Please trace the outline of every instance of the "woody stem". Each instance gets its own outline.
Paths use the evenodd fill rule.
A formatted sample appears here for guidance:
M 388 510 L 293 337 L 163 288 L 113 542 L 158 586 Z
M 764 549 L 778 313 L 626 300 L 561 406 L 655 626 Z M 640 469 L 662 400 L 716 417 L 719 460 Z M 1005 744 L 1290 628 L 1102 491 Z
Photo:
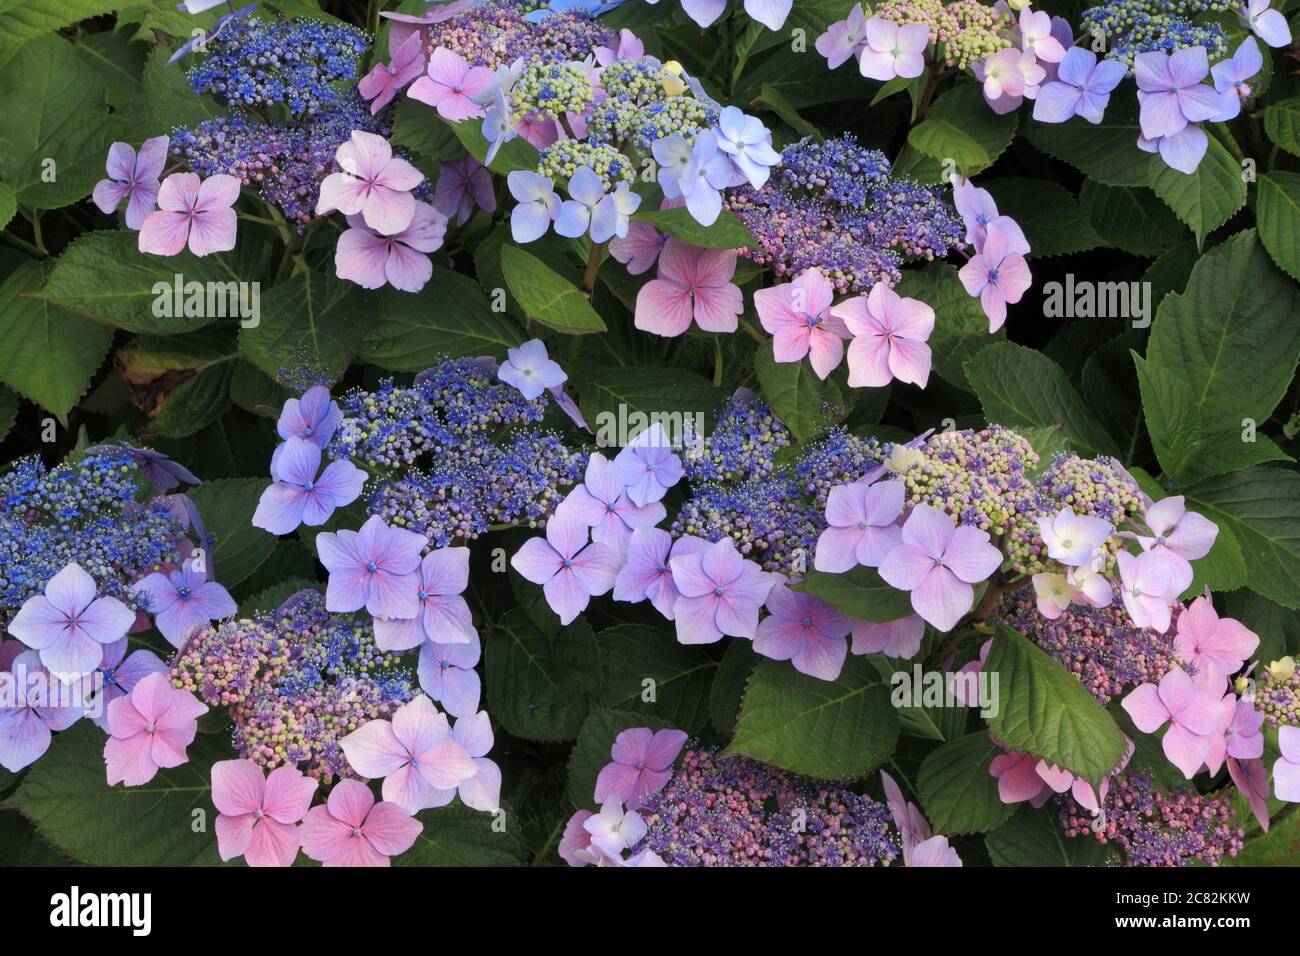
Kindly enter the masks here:
M 595 283 L 598 271 L 602 262 L 605 249 L 605 243 L 593 243 L 583 276 L 581 290 L 589 300 L 594 292 Z

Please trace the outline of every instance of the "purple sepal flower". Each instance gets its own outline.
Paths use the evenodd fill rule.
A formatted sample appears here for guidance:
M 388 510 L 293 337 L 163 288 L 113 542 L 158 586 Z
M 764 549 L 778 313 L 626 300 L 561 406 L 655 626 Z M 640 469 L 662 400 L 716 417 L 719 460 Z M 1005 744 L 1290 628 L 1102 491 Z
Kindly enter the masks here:
M 590 597 L 604 594 L 612 588 L 622 561 L 618 553 L 600 542 L 588 542 L 588 526 L 574 516 L 556 513 L 548 520 L 544 537 L 531 537 L 511 559 L 511 564 L 525 579 L 542 586 L 548 605 L 559 615 L 561 624 L 568 625 L 588 605 Z
M 592 540 L 606 545 L 620 555 L 625 553 L 632 533 L 636 528 L 656 525 L 666 517 L 666 509 L 659 501 L 653 501 L 643 506 L 636 505 L 627 494 L 623 469 L 598 452 L 591 455 L 585 472 L 584 483 L 574 488 L 557 509 L 557 513 L 575 518 L 592 529 Z
M 86 454 L 96 454 L 124 449 L 138 469 L 155 487 L 160 493 L 164 493 L 183 482 L 196 486 L 202 482 L 193 473 L 164 454 L 150 449 L 138 448 L 124 441 L 119 444 L 105 444 L 92 446 L 86 449 Z
M 128 641 L 125 637 L 104 647 L 102 660 L 97 672 L 99 684 L 87 701 L 86 710 L 92 722 L 102 730 L 108 733 L 107 710 L 111 702 L 130 693 L 137 683 L 150 673 L 167 674 L 168 666 L 152 651 L 144 649 L 136 650 L 127 657 Z
M 388 526 L 379 515 L 369 518 L 359 531 L 324 532 L 315 537 L 319 559 L 330 572 L 326 593 L 326 609 L 332 611 L 349 612 L 364 608 L 375 617 L 414 618 L 420 610 L 418 569 L 422 552 L 428 544 L 424 536 L 404 529 Z
M 194 571 L 191 560 L 185 560 L 179 569 L 168 573 L 156 572 L 149 575 L 136 584 L 134 590 L 142 598 L 146 611 L 154 615 L 154 624 L 162 635 L 174 646 L 180 648 L 193 630 L 207 626 L 210 621 L 232 616 L 237 612 L 237 606 L 225 587 L 210 580 L 207 571 Z
M 680 457 L 674 453 L 671 443 L 662 425 L 657 422 L 635 436 L 615 457 L 615 462 L 621 470 L 629 498 L 639 507 L 662 500 L 668 489 L 676 485 L 683 475 L 684 470 Z
M 135 622 L 137 614 L 119 600 L 108 596 L 97 598 L 95 580 L 77 564 L 72 562 L 47 581 L 44 592 L 28 599 L 9 623 L 9 632 L 30 648 L 39 652 L 41 664 L 65 683 L 80 679 L 97 668 L 102 659 L 104 645 L 113 643 L 123 637 Z
M 684 644 L 714 643 L 726 635 L 753 638 L 757 632 L 759 612 L 777 578 L 741 556 L 730 538 L 724 538 L 696 552 L 672 557 L 670 561 L 674 583 L 680 595 L 673 605 L 678 641 Z
M 1041 87 L 1034 105 L 1033 118 L 1041 122 L 1062 123 L 1077 115 L 1094 124 L 1100 123 L 1112 92 L 1125 75 L 1126 71 L 1122 62 L 1106 58 L 1099 63 L 1095 53 L 1082 47 L 1072 47 L 1066 53 L 1057 70 L 1057 78 Z
M 324 524 L 336 508 L 343 507 L 358 499 L 366 480 L 366 473 L 347 460 L 331 461 L 319 475 L 321 448 L 309 440 L 291 437 L 274 450 L 270 472 L 275 482 L 263 492 L 252 520 L 253 525 L 276 535 L 288 534 L 302 524 L 317 526 Z
M 567 379 L 567 375 L 558 364 L 549 358 L 545 344 L 539 339 L 532 339 L 515 348 L 507 349 L 507 361 L 501 365 L 497 373 L 499 379 L 516 388 L 530 401 L 540 397 L 544 391 L 562 385 Z
M 478 709 L 481 691 L 481 681 L 475 668 L 481 656 L 481 644 L 476 632 L 469 642 L 451 644 L 427 641 L 420 647 L 418 671 L 420 686 L 429 697 L 442 705 L 443 709 L 455 717 L 471 715 Z
M 32 650 L 19 653 L 7 670 L 0 672 L 0 765 L 13 774 L 32 764 L 48 750 L 53 732 L 65 730 L 85 714 L 84 707 L 60 699 L 56 701 L 49 699 L 49 692 L 57 692 L 57 683 L 42 664 L 38 652 Z M 47 693 L 33 693 L 32 688 L 44 688 Z
M 425 555 L 420 564 L 418 598 L 420 605 L 419 613 L 411 619 L 376 619 L 374 623 L 375 642 L 381 651 L 402 651 L 416 647 L 427 641 L 437 641 L 445 645 L 466 644 L 478 639 L 470 610 L 462 595 L 468 585 L 470 551 L 464 547 L 448 547 L 434 550 Z
M 330 399 L 329 389 L 322 385 L 311 386 L 300 398 L 291 398 L 286 401 L 277 424 L 277 431 L 282 439 L 299 438 L 307 440 L 323 449 L 329 442 L 343 417 L 341 408 Z

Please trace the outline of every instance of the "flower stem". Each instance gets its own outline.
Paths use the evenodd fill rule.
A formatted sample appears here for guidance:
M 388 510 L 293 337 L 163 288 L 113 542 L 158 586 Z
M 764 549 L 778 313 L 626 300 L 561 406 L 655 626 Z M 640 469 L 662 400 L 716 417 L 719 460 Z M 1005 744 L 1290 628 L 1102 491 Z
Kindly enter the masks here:
M 2 234 L 5 240 L 28 254 L 38 258 L 45 258 L 47 254 L 43 251 L 34 245 L 6 230 Z
M 583 276 L 581 290 L 588 299 L 592 297 L 598 272 L 602 262 L 606 245 L 602 243 L 593 243 L 591 249 Z
M 366 29 L 370 36 L 372 41 L 363 58 L 362 69 L 363 74 L 369 71 L 377 48 L 380 13 L 382 5 L 382 0 L 368 0 L 366 16 Z
M 48 251 L 43 243 L 41 227 L 41 217 L 39 211 L 33 210 L 31 221 L 33 234 L 33 243 L 43 257 L 48 255 Z
M 925 117 L 940 83 L 955 72 L 952 68 L 941 72 L 932 67 L 931 77 L 922 95 L 917 108 L 913 125 L 922 121 Z

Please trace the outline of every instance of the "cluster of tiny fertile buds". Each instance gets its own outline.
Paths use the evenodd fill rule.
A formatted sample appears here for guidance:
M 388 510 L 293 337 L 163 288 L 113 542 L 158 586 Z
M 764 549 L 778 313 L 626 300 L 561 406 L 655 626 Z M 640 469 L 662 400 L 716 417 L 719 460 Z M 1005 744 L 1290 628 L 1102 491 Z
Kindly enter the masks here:
M 881 773 L 886 802 L 771 769 L 741 756 L 725 757 L 712 750 L 688 744 L 687 734 L 674 729 L 635 728 L 620 731 L 610 750 L 611 760 L 598 774 L 592 799 L 599 810 L 580 809 L 569 819 L 558 847 L 559 856 L 571 866 L 625 867 L 727 865 L 754 866 L 850 865 L 857 866 L 889 865 L 900 857 L 908 867 L 960 867 L 963 863 L 944 835 L 936 835 L 916 805 L 907 801 L 892 776 Z

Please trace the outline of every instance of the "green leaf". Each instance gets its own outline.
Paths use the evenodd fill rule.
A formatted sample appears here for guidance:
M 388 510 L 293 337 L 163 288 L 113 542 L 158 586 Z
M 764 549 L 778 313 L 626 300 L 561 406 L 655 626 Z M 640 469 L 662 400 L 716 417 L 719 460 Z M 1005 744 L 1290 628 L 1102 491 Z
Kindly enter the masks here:
M 8 434 L 16 420 L 19 404 L 18 395 L 6 388 L 0 387 L 0 442 L 2 442 Z M 0 779 L 0 790 L 3 790 L 3 781 Z
M 1254 443 L 1242 441 L 1243 418 L 1265 423 L 1287 390 L 1300 358 L 1300 328 L 1294 321 L 1298 306 L 1295 288 L 1270 262 L 1253 230 L 1236 235 L 1205 255 L 1196 265 L 1184 293 L 1166 295 L 1153 323 L 1145 361 L 1138 364 L 1145 416 L 1162 469 L 1179 481 L 1188 482 L 1282 456 L 1274 444 L 1263 434 Z
M 536 149 L 521 137 L 516 137 L 503 145 L 490 164 L 486 164 L 491 171 L 503 175 L 519 170 L 536 171 L 538 167 L 539 155 Z M 471 120 L 448 124 L 465 149 L 481 163 L 485 160 L 490 145 L 482 134 L 482 120 Z M 430 121 L 437 121 L 437 114 L 429 107 L 427 111 Z
M 450 125 L 441 121 L 433 110 L 420 101 L 404 96 L 399 99 L 395 107 L 391 141 L 421 156 L 437 160 L 453 159 L 461 150 L 460 143 Z
M 905 177 L 924 185 L 938 185 L 946 183 L 949 179 L 948 172 L 940 161 L 922 153 L 906 143 L 898 154 L 893 164 L 893 178 Z
M 569 333 L 606 332 L 605 323 L 578 289 L 536 257 L 514 245 L 504 245 L 501 250 L 501 265 L 510 290 L 528 317 L 559 331 Z
M 240 329 L 239 345 L 250 360 L 267 375 L 275 378 L 286 365 L 307 365 L 332 381 L 340 380 L 374 314 L 374 303 L 354 284 L 320 272 L 306 271 L 294 275 L 270 289 L 261 300 L 258 325 Z
M 885 99 L 901 91 L 907 91 L 910 103 L 909 122 L 915 122 L 917 113 L 925 90 L 931 79 L 931 70 L 927 67 L 917 76 L 912 78 L 896 77 L 883 83 L 870 102 L 868 106 L 874 106 Z
M 218 254 L 199 258 L 186 251 L 172 257 L 159 257 L 138 252 L 138 233 L 127 231 L 99 231 L 85 234 L 73 242 L 55 263 L 43 296 L 57 305 L 127 331 L 170 334 L 191 331 L 237 311 L 230 302 L 228 308 L 209 310 L 206 306 L 206 292 L 193 300 L 204 304 L 185 308 L 191 297 L 183 291 L 181 315 L 176 313 L 174 298 L 175 276 L 181 276 L 182 290 L 192 282 L 214 284 L 211 288 L 249 280 L 231 258 Z
M 1080 202 L 1092 227 L 1110 245 L 1134 255 L 1155 257 L 1184 239 L 1188 233 L 1169 208 L 1154 201 L 1153 195 L 1146 189 L 1106 185 L 1089 179 L 1085 181 L 1080 194 Z
M 1019 434 L 1027 440 L 1034 451 L 1040 458 L 1037 466 L 1026 470 L 1031 477 L 1037 477 L 1050 466 L 1058 453 L 1069 454 L 1072 450 L 1068 439 L 1061 426 L 1053 426 L 1049 428 L 1032 427 L 1019 429 Z
M 99 77 L 85 68 L 73 44 L 54 33 L 24 44 L 9 58 L 0 45 L 0 61 L 9 60 L 0 72 L 0 102 L 16 105 L 0 113 L 0 176 L 15 192 L 20 206 L 53 210 L 88 196 L 96 180 L 104 176 L 104 157 L 107 146 L 108 115 L 104 109 L 104 86 Z M 0 37 L 3 33 L 4 13 L 0 11 Z
M 273 586 L 255 593 L 241 601 L 241 616 L 250 617 L 254 614 L 273 614 L 293 595 L 305 589 L 315 589 L 319 587 L 319 582 L 298 577 L 283 580 Z
M 763 344 L 758 347 L 754 361 L 755 371 L 762 394 L 776 414 L 800 443 L 806 443 L 835 425 L 847 414 L 848 408 L 844 394 L 833 378 L 820 379 L 806 361 L 780 363 L 775 361 L 772 346 Z
M 487 700 L 492 714 L 510 734 L 530 740 L 555 741 L 575 739 L 588 712 L 587 695 L 596 695 L 600 691 L 599 649 L 590 625 L 582 617 L 558 633 L 545 633 L 529 620 L 524 610 L 516 608 L 496 622 L 484 643 Z
M 669 724 L 690 734 L 698 733 L 708 720 L 710 686 L 719 663 L 704 648 L 680 645 L 671 633 L 638 624 L 622 624 L 598 633 L 602 671 L 600 704 L 611 709 L 652 714 Z M 654 682 L 647 688 L 646 680 Z
M 722 249 L 731 249 L 754 245 L 756 241 L 747 227 L 733 214 L 724 210 L 713 224 L 706 227 L 697 222 L 685 207 L 671 209 L 639 211 L 633 215 L 633 219 L 648 222 L 664 235 L 699 247 Z
M 117 352 L 117 364 L 124 378 L 150 399 L 148 433 L 154 435 L 176 438 L 192 435 L 218 417 L 230 403 L 229 387 L 241 357 L 233 331 L 211 327 L 197 332 L 174 336 L 141 336 Z
M 914 663 L 912 671 L 900 669 L 908 665 L 903 661 L 877 653 L 866 656 L 892 688 L 892 701 L 899 712 L 901 734 L 937 742 L 951 741 L 965 735 L 971 711 L 963 706 L 953 706 L 940 695 L 932 693 L 922 678 L 918 680 L 915 671 L 920 668 L 920 663 Z M 914 694 L 908 695 L 901 689 L 908 686 L 908 681 L 916 689 Z M 923 642 L 921 651 L 922 659 L 931 645 Z M 927 641 L 936 634 L 930 629 L 925 636 Z
M 1242 429 L 1207 432 L 1198 415 L 1198 396 L 1193 387 L 1183 380 L 1178 372 L 1147 361 L 1133 353 L 1142 396 L 1142 410 L 1147 422 L 1156 456 L 1167 474 L 1186 481 L 1193 481 L 1266 462 L 1290 459 L 1267 435 L 1257 435 L 1252 442 L 1242 441 Z
M 821 134 L 817 127 L 802 117 L 797 110 L 785 97 L 778 88 L 765 83 L 761 88 L 758 96 L 755 101 L 755 105 L 769 109 L 801 136 L 811 136 L 821 140 Z
M 0 813 L 0 866 L 13 867 L 67 867 L 74 861 L 54 848 L 37 834 L 33 827 L 20 812 Z M 0 772 L 0 791 L 5 787 L 4 772 Z
M 25 397 L 61 417 L 68 413 L 87 389 L 92 376 L 102 363 L 114 336 L 111 329 L 60 308 L 37 296 L 24 297 L 39 290 L 42 277 L 40 264 L 27 262 L 18 267 L 0 287 L 0 335 L 5 345 L 0 351 L 0 379 Z
M 647 727 L 653 730 L 665 729 L 666 725 L 656 718 L 645 715 L 596 708 L 583 723 L 569 759 L 568 770 L 568 794 L 574 806 L 580 809 L 592 808 L 595 804 L 594 797 L 596 780 L 600 772 L 611 760 L 611 749 L 618 734 L 629 728 Z
M 1256 467 L 1213 478 L 1186 491 L 1187 506 L 1231 531 L 1239 544 L 1246 566 L 1246 587 L 1285 608 L 1300 609 L 1300 595 L 1294 583 L 1300 580 L 1300 474 L 1285 468 Z
M 913 614 L 909 592 L 897 590 L 886 583 L 875 569 L 857 566 L 844 574 L 832 574 L 811 569 L 794 589 L 814 596 L 835 606 L 845 614 L 859 620 L 887 623 Z
M 1152 166 L 1152 157 L 1135 146 L 1140 134 L 1135 103 L 1112 96 L 1112 102 L 1100 124 L 1093 125 L 1077 117 L 1063 124 L 1032 123 L 1025 128 L 1024 136 L 1038 149 L 1081 170 L 1091 179 L 1110 186 L 1146 187 L 1149 183 L 1148 169 Z
M 1031 247 L 1030 257 L 1056 256 L 1081 252 L 1103 244 L 1103 238 L 1093 230 L 1074 195 L 1056 183 L 1044 180 L 1019 177 L 1007 177 L 980 182 L 994 197 L 1000 214 L 1010 216 L 1021 226 Z
M 1300 156 L 1300 97 L 1293 97 L 1273 104 L 1265 108 L 1263 115 L 1264 128 L 1270 140 L 1279 147 L 1292 155 Z
M 862 777 L 875 768 L 893 751 L 899 731 L 899 716 L 890 701 L 888 689 L 871 663 L 860 657 L 850 655 L 836 681 L 825 681 L 799 673 L 787 662 L 761 660 L 749 681 L 736 725 L 735 736 L 727 752 L 741 754 L 782 769 L 820 779 L 852 779 Z
M 1003 753 L 982 730 L 941 745 L 929 753 L 922 764 L 916 780 L 917 791 L 927 818 L 936 832 L 950 836 L 992 830 L 1007 821 L 1015 811 L 1015 805 L 1004 803 L 999 796 L 997 780 L 991 774 L 989 768 L 993 759 Z
M 977 298 L 970 297 L 961 283 L 956 266 L 947 263 L 933 262 L 920 269 L 903 269 L 903 277 L 896 290 L 900 296 L 915 298 L 930 306 L 935 311 L 935 326 L 929 340 L 934 372 L 948 383 L 966 391 L 972 390 L 964 364 L 991 344 L 1005 339 L 1005 331 L 1000 328 L 996 334 L 989 334 L 987 319 Z
M 126 6 L 141 5 L 121 0 L 0 0 L 0 66 L 8 61 L 23 44 L 85 19 L 111 12 Z
M 211 95 L 197 96 L 190 85 L 184 64 L 167 64 L 172 51 L 160 45 L 150 55 L 143 73 L 144 107 L 150 129 L 159 134 L 168 132 L 175 127 L 195 127 L 205 120 L 217 118 L 227 112 Z
M 986 834 L 985 841 L 994 865 L 1002 867 L 1088 867 L 1105 865 L 1111 857 L 1111 850 L 1088 834 L 1077 837 L 1067 837 L 1060 826 L 1057 806 L 1053 803 L 1038 809 L 1024 804 L 1007 823 Z
M 997 627 L 984 670 L 998 677 L 998 712 L 987 720 L 991 731 L 1009 749 L 1037 756 L 1090 782 L 1096 783 L 1120 764 L 1125 750 L 1125 738 L 1109 714 L 1073 675 L 1030 640 L 1004 624 Z
M 1239 621 L 1256 634 L 1261 641 L 1254 656 L 1259 661 L 1270 662 L 1285 656 L 1300 653 L 1300 615 L 1294 610 L 1285 609 L 1245 588 L 1241 588 L 1223 596 L 1226 615 Z
M 703 377 L 685 368 L 597 368 L 582 387 L 580 406 L 584 416 L 596 433 L 596 443 L 602 447 L 611 448 L 624 444 L 633 434 L 654 421 L 660 421 L 671 439 L 684 436 L 689 428 L 696 439 L 708 434 L 724 404 L 721 394 Z
M 1260 239 L 1276 264 L 1294 278 L 1300 279 L 1300 174 L 1277 171 L 1262 174 L 1259 181 L 1256 209 Z
M 86 34 L 77 39 L 76 48 L 84 63 L 102 79 L 107 91 L 107 104 L 115 109 L 126 109 L 139 102 L 142 91 L 141 78 L 148 48 L 142 44 L 132 44 L 121 32 L 105 31 Z
M 216 864 L 215 834 L 211 824 L 215 812 L 210 801 L 210 768 L 215 761 L 232 757 L 228 743 L 221 735 L 199 734 L 187 750 L 188 762 L 172 769 L 161 769 L 151 781 L 139 787 L 107 786 L 103 754 L 105 734 L 84 718 L 68 730 L 55 736 L 48 752 L 30 769 L 9 803 L 20 809 L 46 841 L 80 862 L 98 866 L 180 866 Z M 209 820 L 206 830 L 194 832 L 192 812 L 201 809 Z
M 989 420 L 1011 427 L 1033 426 L 1046 428 L 1060 424 L 1076 450 L 1089 455 L 1115 455 L 1118 450 L 1112 437 L 1098 420 L 1058 366 L 1040 352 L 1009 342 L 1002 342 L 986 347 L 966 364 L 966 372 Z
M 1221 865 L 1232 867 L 1294 867 L 1296 859 L 1300 859 L 1300 814 L 1293 810 L 1283 820 L 1273 822 L 1267 834 L 1259 834 L 1246 840 L 1244 847 L 1235 857 L 1224 856 Z
M 1096 348 L 1085 361 L 1081 377 L 1081 389 L 1084 397 L 1119 445 L 1121 462 L 1136 465 L 1140 451 L 1144 459 L 1150 455 L 1145 422 L 1143 418 L 1140 392 L 1132 350 L 1142 342 L 1142 330 L 1132 329 Z
M 1192 174 L 1185 174 L 1160 162 L 1150 165 L 1150 187 L 1196 235 L 1199 240 L 1223 224 L 1245 205 L 1247 194 L 1246 184 L 1242 177 L 1242 169 L 1223 145 L 1213 136 L 1209 136 L 1206 154 Z
M 0 181 L 0 229 L 6 227 L 17 213 L 17 198 L 12 188 Z
M 424 826 L 411 849 L 392 859 L 392 865 L 400 867 L 493 867 L 521 865 L 523 853 L 517 828 L 510 825 L 514 814 L 505 814 L 506 830 L 493 829 L 499 815 L 477 811 L 456 803 L 456 805 L 421 811 L 414 816 Z
M 750 642 L 736 640 L 729 642 L 720 662 L 711 687 L 709 705 L 709 719 L 714 728 L 728 739 L 732 736 L 746 686 L 754 669 L 761 658 L 753 650 Z
M 1194 267 L 1200 256 L 1200 252 L 1194 239 L 1189 238 L 1161 255 L 1150 265 L 1142 277 L 1142 281 L 1149 282 L 1151 287 L 1150 300 L 1152 309 L 1157 309 L 1165 297 L 1171 292 L 1180 292 L 1184 290 Z
M 149 437 L 182 438 L 193 435 L 219 418 L 230 404 L 230 388 L 237 365 L 233 360 L 238 356 L 233 353 L 228 359 L 200 368 L 195 375 L 182 382 L 171 391 L 148 426 L 147 431 Z
M 159 48 L 165 60 L 180 43 L 179 38 L 189 39 L 191 29 L 201 28 L 210 31 L 221 10 L 214 9 L 192 16 L 182 8 L 165 0 L 144 0 L 144 6 L 124 6 L 116 17 L 118 28 L 135 27 L 134 31 L 128 31 L 133 41 L 153 43 L 158 32 L 166 38 L 178 39 L 176 43 L 165 42 Z M 181 73 L 186 72 L 182 66 Z
M 262 493 L 270 483 L 268 478 L 239 478 L 205 482 L 187 492 L 198 508 L 206 530 L 213 542 L 209 557 L 209 567 L 214 579 L 228 588 L 235 586 L 257 570 L 273 551 L 279 539 L 260 528 L 252 527 L 251 520 Z
M 940 161 L 951 159 L 965 175 L 971 176 L 989 167 L 1010 144 L 1018 126 L 1015 112 L 999 116 L 989 109 L 977 84 L 967 83 L 955 87 L 935 99 L 925 119 L 908 133 L 908 143 L 923 154 Z
M 806 20 L 797 2 L 781 31 L 765 31 L 779 45 L 757 65 L 748 67 L 738 76 L 730 97 L 731 102 L 739 104 L 752 101 L 761 95 L 764 88 L 777 90 L 793 108 L 801 108 L 827 102 L 861 97 L 863 82 L 857 73 L 834 78 L 828 74 L 825 60 L 810 49 L 795 50 L 790 40 L 794 22 L 799 21 L 809 25 L 800 26 L 809 43 L 826 30 L 824 26 L 812 26 L 813 18 L 822 19 L 815 11 Z M 683 48 L 683 34 L 693 34 L 701 44 L 700 59 L 705 62 L 719 51 L 717 38 L 703 32 L 692 22 L 668 40 L 675 51 Z M 830 19 L 844 19 L 850 6 L 840 2 L 840 13 Z
M 432 278 L 419 293 L 414 295 L 387 289 L 380 292 L 374 316 L 356 350 L 361 359 L 385 369 L 399 371 L 418 371 L 430 367 L 441 356 L 462 357 L 488 354 L 503 359 L 507 350 L 522 343 L 524 339 L 518 327 L 500 314 L 490 309 L 488 301 L 476 282 L 468 277 L 435 265 Z

